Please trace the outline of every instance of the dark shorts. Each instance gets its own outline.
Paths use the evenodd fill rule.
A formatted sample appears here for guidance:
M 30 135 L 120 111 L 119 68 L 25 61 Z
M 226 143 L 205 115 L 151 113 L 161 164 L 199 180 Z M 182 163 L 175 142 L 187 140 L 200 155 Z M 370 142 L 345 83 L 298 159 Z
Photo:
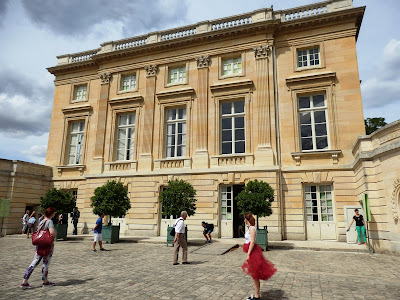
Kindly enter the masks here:
M 211 234 L 213 231 L 213 229 L 204 229 L 203 234 Z

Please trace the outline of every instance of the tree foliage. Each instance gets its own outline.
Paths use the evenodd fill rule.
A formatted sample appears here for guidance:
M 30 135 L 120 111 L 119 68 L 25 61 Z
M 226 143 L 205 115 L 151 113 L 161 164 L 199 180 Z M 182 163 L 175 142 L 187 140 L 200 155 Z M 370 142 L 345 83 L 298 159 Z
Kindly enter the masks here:
M 365 122 L 365 127 L 367 136 L 368 135 L 372 133 L 382 127 L 388 124 L 385 122 L 385 118 L 379 117 L 376 118 L 368 118 L 364 120 Z
M 268 216 L 272 214 L 271 204 L 274 200 L 274 191 L 268 183 L 255 179 L 254 181 L 249 181 L 246 185 L 244 189 L 240 192 L 236 198 L 238 208 L 243 214 L 249 212 L 257 216 L 257 229 L 258 227 L 258 218 Z
M 48 208 L 48 207 L 52 207 L 56 208 L 58 214 L 70 213 L 76 205 L 76 201 L 71 192 L 60 190 L 58 190 L 55 188 L 48 190 L 44 197 L 41 197 L 40 200 L 41 208 L 44 210 Z
M 93 213 L 98 214 L 103 213 L 112 217 L 119 217 L 125 215 L 127 211 L 131 208 L 130 200 L 128 196 L 128 189 L 120 182 L 116 182 L 114 179 L 113 181 L 109 181 L 105 184 L 95 189 L 94 194 L 91 198 L 91 207 L 93 207 Z
M 162 214 L 167 216 L 172 215 L 179 215 L 183 211 L 187 211 L 188 216 L 195 215 L 196 206 L 195 202 L 198 200 L 194 198 L 196 195 L 196 191 L 191 184 L 183 180 L 174 180 L 168 182 L 168 186 L 161 192 L 159 196 L 159 200 L 162 206 Z

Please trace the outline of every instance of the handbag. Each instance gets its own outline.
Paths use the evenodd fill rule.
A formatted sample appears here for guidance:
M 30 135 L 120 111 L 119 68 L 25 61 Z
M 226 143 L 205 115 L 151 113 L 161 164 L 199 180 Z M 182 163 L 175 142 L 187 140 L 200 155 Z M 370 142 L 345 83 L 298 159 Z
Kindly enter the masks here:
M 50 246 L 52 245 L 54 241 L 54 237 L 51 235 L 49 230 L 42 230 L 42 229 L 47 221 L 47 219 L 37 231 L 33 233 L 32 238 L 32 244 L 36 246 L 43 247 Z
M 176 222 L 176 225 L 175 223 L 170 233 L 171 236 L 175 236 L 176 232 L 175 231 L 175 227 L 179 220 Z
M 51 253 L 52 249 L 52 245 L 48 246 L 37 246 L 36 253 L 40 256 L 47 256 Z

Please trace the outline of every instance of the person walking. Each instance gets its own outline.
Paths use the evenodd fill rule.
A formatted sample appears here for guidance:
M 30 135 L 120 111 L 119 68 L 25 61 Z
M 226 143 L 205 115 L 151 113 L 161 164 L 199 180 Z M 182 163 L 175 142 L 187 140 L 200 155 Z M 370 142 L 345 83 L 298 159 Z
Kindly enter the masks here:
M 23 217 L 22 218 L 22 234 L 26 234 L 27 232 L 29 216 L 30 216 L 30 211 L 28 210 L 27 209 Z
M 356 221 L 356 228 L 358 236 L 358 245 L 361 245 L 362 241 L 361 240 L 361 232 L 362 232 L 365 245 L 367 245 L 366 232 L 366 226 L 365 221 L 363 215 L 360 215 L 358 209 L 355 209 L 355 214 L 347 230 L 348 232 L 350 229 L 350 228 L 354 221 Z
M 34 225 L 36 221 L 35 215 L 35 211 L 33 211 L 29 218 L 28 222 L 27 223 L 27 239 L 29 239 L 29 234 L 31 234 L 32 235 L 34 231 Z
M 100 213 L 98 216 L 100 217 L 97 219 L 95 227 L 92 229 L 94 232 L 94 236 L 93 247 L 92 251 L 94 252 L 98 251 L 96 249 L 96 242 L 98 242 L 100 247 L 101 252 L 102 251 L 106 251 L 107 250 L 103 248 L 102 243 L 102 222 L 104 217 L 104 213 Z
M 73 235 L 77 235 L 77 227 L 78 221 L 80 217 L 80 210 L 79 212 L 78 207 L 75 206 L 71 215 L 72 219 L 71 218 L 71 223 L 73 223 L 74 228 Z
M 255 219 L 251 213 L 246 213 L 244 220 L 248 228 L 245 234 L 245 243 L 243 247 L 243 251 L 248 254 L 247 255 L 246 261 L 243 263 L 242 268 L 244 272 L 252 277 L 254 282 L 255 292 L 254 296 L 249 296 L 247 300 L 260 300 L 260 280 L 267 280 L 277 271 L 273 264 L 264 257 L 262 252 L 262 248 L 256 244 L 256 236 Z
M 181 213 L 181 217 L 176 220 L 174 224 L 175 231 L 174 244 L 174 250 L 173 265 L 179 265 L 178 260 L 179 250 L 181 247 L 183 252 L 182 259 L 182 264 L 190 264 L 187 260 L 187 255 L 188 251 L 187 244 L 185 237 L 185 227 L 184 222 L 186 219 L 188 215 L 186 211 L 182 211 Z
M 54 242 L 49 248 L 44 249 L 37 246 L 36 247 L 34 259 L 26 271 L 23 277 L 23 280 L 20 286 L 22 289 L 32 288 L 28 281 L 36 266 L 37 267 L 41 260 L 43 260 L 42 275 L 42 287 L 49 286 L 54 286 L 55 283 L 48 281 L 48 270 L 53 253 L 54 247 Z M 56 213 L 56 209 L 53 207 L 49 207 L 43 212 L 45 216 L 43 220 L 39 223 L 39 229 L 48 230 L 54 238 L 57 234 L 56 230 L 55 232 L 54 224 L 52 220 Z
M 214 228 L 214 224 L 208 223 L 207 223 L 204 221 L 202 221 L 202 226 L 204 227 L 203 234 L 206 239 L 206 242 L 204 243 L 212 243 L 212 239 L 211 234 L 213 232 Z

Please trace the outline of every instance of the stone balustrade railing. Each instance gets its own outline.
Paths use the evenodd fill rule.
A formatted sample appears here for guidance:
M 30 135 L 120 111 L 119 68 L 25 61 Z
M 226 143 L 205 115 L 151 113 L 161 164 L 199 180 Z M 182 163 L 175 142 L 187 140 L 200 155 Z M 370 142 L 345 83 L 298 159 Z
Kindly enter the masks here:
M 201 22 L 196 24 L 157 32 L 153 32 L 148 34 L 116 41 L 112 41 L 101 44 L 101 48 L 73 54 L 58 56 L 58 65 L 63 64 L 72 63 L 90 60 L 93 55 L 105 53 L 113 51 L 118 51 L 130 48 L 138 47 L 154 43 L 163 42 L 209 32 L 214 32 L 220 30 L 226 30 L 231 28 L 269 20 L 279 20 L 283 23 L 328 13 L 340 10 L 348 9 L 353 7 L 352 0 L 329 0 L 322 2 L 285 10 L 273 11 L 273 8 L 260 9 L 253 12 L 214 20 Z

